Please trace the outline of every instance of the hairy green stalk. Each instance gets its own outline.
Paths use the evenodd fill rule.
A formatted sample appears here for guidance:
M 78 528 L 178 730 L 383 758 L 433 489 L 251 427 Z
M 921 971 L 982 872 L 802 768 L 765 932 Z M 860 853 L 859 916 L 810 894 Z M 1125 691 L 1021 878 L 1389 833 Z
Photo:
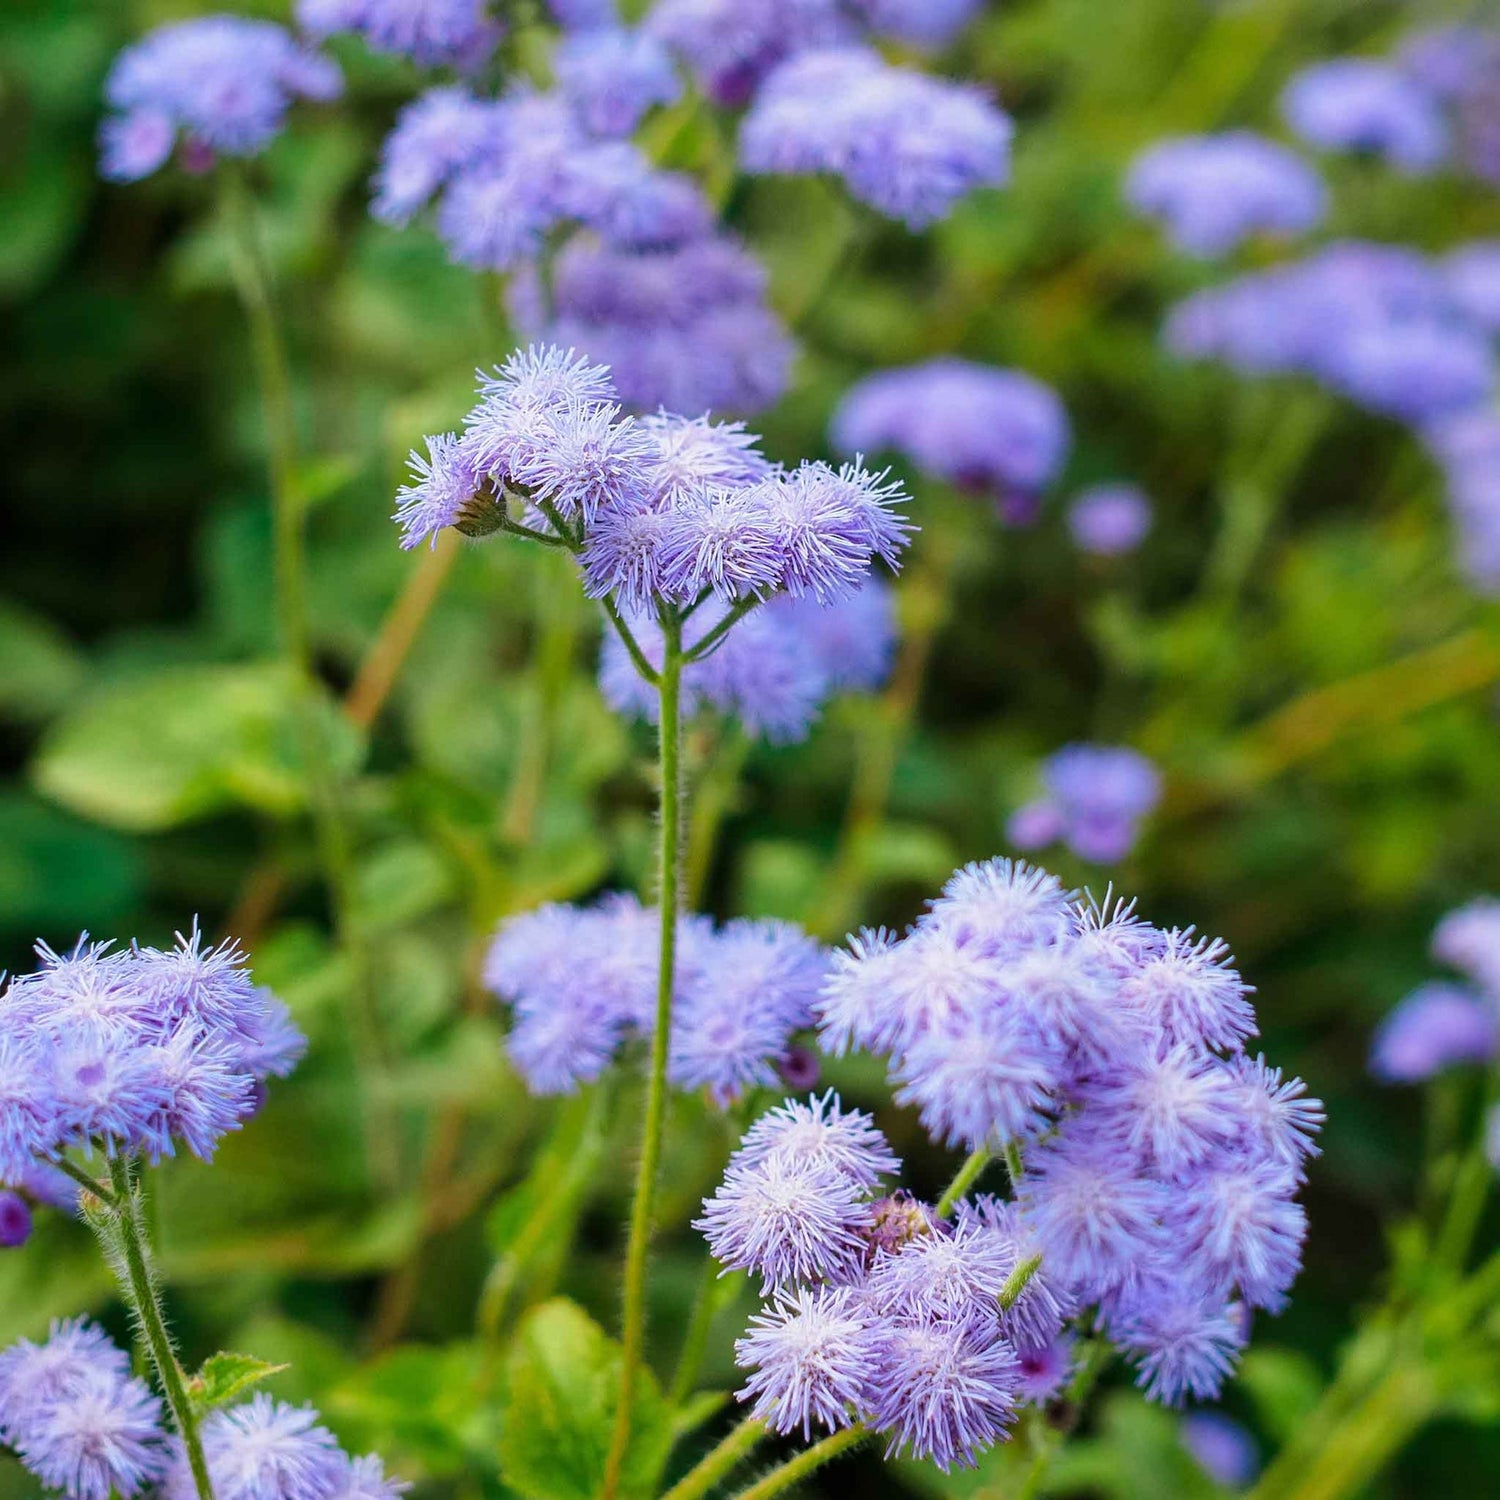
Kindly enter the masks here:
M 773 1469 L 757 1482 L 737 1494 L 734 1500 L 770 1500 L 832 1459 L 854 1448 L 870 1435 L 864 1424 L 856 1423 L 829 1436 Z
M 663 1496 L 661 1500 L 699 1500 L 736 1467 L 767 1434 L 768 1430 L 763 1422 L 755 1418 L 745 1418 L 699 1461 L 697 1465 Z
M 621 1372 L 618 1404 L 602 1490 L 603 1500 L 615 1500 L 630 1437 L 636 1383 L 643 1358 L 649 1248 L 667 1102 L 667 1069 L 681 874 L 682 811 L 681 756 L 681 680 L 684 662 L 681 618 L 675 611 L 664 610 L 662 621 L 664 644 L 663 664 L 657 678 L 659 701 L 659 865 L 660 951 L 656 1013 L 652 1038 L 641 1152 L 635 1188 L 625 1266 Z

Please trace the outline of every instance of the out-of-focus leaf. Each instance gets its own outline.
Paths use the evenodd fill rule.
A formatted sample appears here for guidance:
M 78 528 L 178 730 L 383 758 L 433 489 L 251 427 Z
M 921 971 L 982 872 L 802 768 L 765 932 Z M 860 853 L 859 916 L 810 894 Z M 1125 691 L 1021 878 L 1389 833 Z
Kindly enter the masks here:
M 1240 1371 L 1239 1382 L 1254 1404 L 1261 1423 L 1278 1442 L 1289 1441 L 1304 1424 L 1322 1394 L 1323 1380 L 1310 1360 L 1290 1349 L 1266 1346 L 1250 1348 L 1245 1354 Z
M 739 908 L 752 915 L 798 919 L 813 905 L 823 874 L 823 862 L 804 845 L 790 841 L 767 840 L 753 844 L 746 850 L 740 874 Z
M 74 810 L 113 827 L 157 832 L 239 804 L 277 815 L 293 814 L 306 803 L 291 677 L 278 666 L 175 668 L 101 691 L 51 727 L 32 767 L 33 780 L 42 792 Z M 318 714 L 318 724 L 332 758 L 346 771 L 359 762 L 360 736 L 344 718 L 326 705 Z
M 517 1332 L 506 1366 L 501 1447 L 502 1470 L 506 1483 L 531 1500 L 593 1500 L 602 1481 L 616 1412 L 620 1357 L 619 1347 L 576 1304 L 557 1298 L 531 1311 Z M 622 1473 L 621 1494 L 640 1497 L 650 1491 L 664 1463 L 671 1438 L 669 1413 L 649 1369 L 638 1374 L 631 1438 Z
M 67 934 L 84 928 L 105 933 L 138 901 L 144 879 L 143 863 L 135 844 L 115 832 L 86 823 L 23 792 L 0 792 L 0 927 L 26 936 Z
M 60 709 L 76 694 L 87 673 L 81 654 L 47 620 L 7 601 L 0 600 L 0 714 L 27 722 L 42 721 Z

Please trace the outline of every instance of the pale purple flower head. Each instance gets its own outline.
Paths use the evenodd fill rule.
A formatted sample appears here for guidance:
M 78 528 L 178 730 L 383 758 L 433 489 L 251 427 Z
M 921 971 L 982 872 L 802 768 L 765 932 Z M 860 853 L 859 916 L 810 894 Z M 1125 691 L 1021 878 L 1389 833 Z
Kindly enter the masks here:
M 407 57 L 424 66 L 449 65 L 471 70 L 483 63 L 503 34 L 503 28 L 491 17 L 489 0 L 298 0 L 296 17 L 303 30 L 320 39 L 338 32 L 356 32 L 374 51 Z
M 203 1424 L 201 1433 L 204 1452 L 217 1500 L 326 1500 L 346 1478 L 346 1458 L 311 1406 L 295 1407 L 260 1393 L 246 1403 L 212 1413 Z M 196 1492 L 184 1453 L 179 1452 L 167 1477 L 163 1500 L 191 1500 Z
M 1208 258 L 1227 255 L 1249 237 L 1263 233 L 1289 238 L 1306 232 L 1320 223 L 1326 208 L 1326 194 L 1319 175 L 1292 151 L 1252 132 L 1240 130 L 1214 135 L 1168 139 L 1149 147 L 1133 161 L 1126 180 L 1125 197 L 1136 210 L 1163 223 L 1173 243 L 1188 254 Z
M 850 47 L 798 53 L 776 69 L 761 87 L 740 129 L 740 162 L 747 172 L 763 174 L 825 173 L 840 177 L 853 197 L 917 231 L 949 215 L 957 202 L 977 187 L 1003 185 L 1008 179 L 1012 122 L 982 91 L 889 64 L 873 50 Z
M 481 492 L 484 481 L 475 466 L 472 454 L 453 433 L 426 437 L 427 455 L 412 450 L 408 459 L 412 479 L 397 491 L 397 506 L 393 516 L 402 530 L 401 547 L 411 549 L 426 541 L 435 546 L 439 531 L 460 525 L 472 508 L 483 504 Z
M 874 32 L 918 48 L 938 49 L 953 41 L 980 9 L 981 0 L 853 0 L 853 7 Z
M 810 1440 L 814 1424 L 832 1431 L 849 1425 L 849 1412 L 860 1400 L 874 1351 L 876 1337 L 860 1298 L 844 1287 L 826 1286 L 811 1289 L 800 1287 L 751 1318 L 747 1333 L 735 1343 L 736 1363 L 753 1373 L 738 1394 L 740 1400 L 753 1400 L 751 1415 L 784 1435 L 800 1430 L 805 1440 Z
M 1472 241 L 1447 254 L 1441 262 L 1442 273 L 1450 295 L 1460 311 L 1476 325 L 1492 335 L 1500 335 L 1500 239 Z
M 1179 1430 L 1180 1441 L 1206 1474 L 1218 1484 L 1231 1489 L 1243 1489 L 1252 1484 L 1259 1467 L 1259 1451 L 1253 1437 L 1244 1426 L 1219 1412 L 1210 1410 L 1191 1412 L 1183 1417 Z
M 831 440 L 844 452 L 898 452 L 919 471 L 963 488 L 1002 497 L 1016 493 L 1033 497 L 1052 483 L 1066 458 L 1071 440 L 1067 414 L 1052 388 L 1019 371 L 999 369 L 949 357 L 869 375 L 846 394 L 831 423 Z
M 395 225 L 405 225 L 453 176 L 475 165 L 501 140 L 505 105 L 480 99 L 462 88 L 444 87 L 430 90 L 403 107 L 382 147 L 371 212 L 378 220 Z
M 681 93 L 681 85 L 665 45 L 649 32 L 609 26 L 582 29 L 564 38 L 555 55 L 554 67 L 559 87 L 589 133 L 596 136 L 627 136 L 652 107 L 674 103 Z
M 1330 383 L 1366 409 L 1416 425 L 1482 405 L 1495 391 L 1497 378 L 1495 356 L 1486 335 L 1463 323 L 1445 319 L 1416 318 L 1386 322 L 1376 320 L 1352 332 L 1339 349 L 1330 353 Z
M 1325 150 L 1375 153 L 1400 171 L 1418 173 L 1434 169 L 1448 153 L 1449 131 L 1435 99 L 1392 64 L 1351 56 L 1314 65 L 1294 76 L 1281 97 L 1281 110 L 1292 130 L 1307 143 Z
M 99 1326 L 84 1318 L 52 1322 L 47 1342 L 39 1345 L 24 1338 L 0 1353 L 0 1435 L 14 1445 L 48 1407 L 91 1387 L 129 1379 L 130 1360 Z
M 381 1459 L 375 1455 L 367 1455 L 359 1458 L 343 1460 L 340 1476 L 324 1500 L 398 1500 L 410 1487 L 406 1483 L 387 1477 Z
M 1449 913 L 1439 923 L 1432 937 L 1432 953 L 1438 960 L 1464 972 L 1490 997 L 1500 1004 L 1500 901 L 1492 897 L 1481 897 Z
M 1254 1010 L 1249 998 L 1250 990 L 1234 968 L 1231 954 L 1221 940 L 1196 937 L 1191 931 L 1168 930 L 1160 951 L 1145 957 L 1120 987 L 1121 1008 L 1159 1028 L 1166 1040 L 1233 1051 L 1241 1049 L 1245 1038 L 1256 1034 Z
M 37 1409 L 11 1438 L 21 1463 L 49 1489 L 75 1500 L 130 1500 L 146 1491 L 166 1473 L 168 1454 L 162 1422 L 162 1405 L 143 1382 L 111 1371 L 90 1373 L 65 1394 Z
M 341 93 L 342 79 L 334 63 L 302 46 L 289 32 L 273 23 L 217 14 L 164 25 L 119 53 L 105 83 L 105 98 L 113 113 L 102 128 L 102 175 L 116 181 L 131 181 L 148 175 L 166 162 L 175 138 L 212 155 L 247 157 L 263 151 L 280 131 L 291 103 L 300 96 L 326 102 Z
M 1381 1081 L 1405 1083 L 1420 1082 L 1451 1066 L 1488 1063 L 1500 1048 L 1500 1024 L 1493 1006 L 1457 985 L 1435 982 L 1423 985 L 1405 998 L 1379 1025 L 1371 1045 L 1370 1070 Z
M 868 1113 L 843 1108 L 837 1095 L 830 1090 L 820 1097 L 811 1097 L 805 1104 L 791 1099 L 760 1117 L 744 1136 L 735 1160 L 750 1167 L 774 1155 L 795 1163 L 808 1161 L 830 1166 L 864 1188 L 873 1190 L 882 1178 L 898 1174 L 901 1164 Z
M 1136 840 L 1140 821 L 1154 808 L 1160 797 L 1160 776 L 1153 764 L 1133 750 L 1122 747 L 1075 744 L 1056 752 L 1044 765 L 1045 798 L 1019 808 L 1006 829 L 1011 843 L 1028 852 L 1060 838 L 1081 858 L 1099 863 L 1114 863 L 1128 855 Z
M 1190 1396 L 1198 1400 L 1214 1400 L 1236 1365 L 1245 1341 L 1244 1324 L 1233 1304 L 1199 1290 L 1190 1279 L 1151 1279 L 1132 1289 L 1111 1312 L 1109 1333 L 1132 1357 L 1138 1366 L 1138 1382 L 1152 1399 L 1178 1407 Z
M 1483 409 L 1445 418 L 1429 426 L 1423 436 L 1443 470 L 1459 545 L 1459 559 L 1475 588 L 1486 594 L 1500 594 L 1500 416 Z M 1490 986 L 1500 993 L 1500 972 Z
M 15 1249 L 25 1244 L 30 1237 L 32 1229 L 32 1213 L 28 1202 L 17 1193 L 9 1190 L 0 1190 L 0 1249 Z
M 1143 541 L 1151 526 L 1152 513 L 1150 500 L 1138 486 L 1125 483 L 1108 483 L 1093 486 L 1078 493 L 1069 505 L 1067 523 L 1076 543 L 1082 551 L 1099 556 L 1114 556 L 1132 551 Z
M 1071 1334 L 1063 1333 L 1049 1343 L 1036 1348 L 1018 1349 L 1018 1395 L 1021 1403 L 1042 1406 L 1060 1396 L 1073 1373 L 1075 1340 Z

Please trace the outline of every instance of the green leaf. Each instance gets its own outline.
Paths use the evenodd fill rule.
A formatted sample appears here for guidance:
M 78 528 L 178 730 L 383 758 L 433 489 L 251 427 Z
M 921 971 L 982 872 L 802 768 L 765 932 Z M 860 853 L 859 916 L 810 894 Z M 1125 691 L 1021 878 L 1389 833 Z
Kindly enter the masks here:
M 287 1368 L 287 1366 L 269 1363 L 256 1357 L 222 1351 L 209 1357 L 191 1381 L 189 1394 L 199 1411 L 206 1411 L 227 1404 L 252 1387 Z
M 87 670 L 79 653 L 57 628 L 43 618 L 8 602 L 0 599 L 0 638 L 5 642 L 0 654 L 0 712 L 24 722 L 40 722 L 60 710 L 78 690 Z
M 31 770 L 39 790 L 76 812 L 113 827 L 152 832 L 172 828 L 240 804 L 283 817 L 303 807 L 305 795 L 292 680 L 280 666 L 260 665 L 229 667 L 174 667 L 117 685 L 83 701 L 75 711 L 56 723 L 44 740 Z M 331 757 L 345 771 L 357 764 L 361 753 L 358 733 L 326 703 L 316 716 Z
M 1263 1347 L 1250 1349 L 1243 1359 L 1239 1382 L 1254 1404 L 1262 1426 L 1279 1441 L 1285 1442 L 1300 1431 L 1316 1407 L 1323 1390 L 1323 1381 L 1315 1365 L 1304 1355 L 1286 1348 Z
M 506 1365 L 501 1460 L 505 1482 L 530 1500 L 592 1500 L 601 1486 L 615 1418 L 621 1357 L 619 1348 L 583 1310 L 563 1298 L 536 1307 L 519 1328 Z M 664 1463 L 671 1439 L 669 1411 L 648 1369 L 638 1374 L 631 1438 L 622 1473 L 621 1495 L 642 1496 L 652 1491 Z

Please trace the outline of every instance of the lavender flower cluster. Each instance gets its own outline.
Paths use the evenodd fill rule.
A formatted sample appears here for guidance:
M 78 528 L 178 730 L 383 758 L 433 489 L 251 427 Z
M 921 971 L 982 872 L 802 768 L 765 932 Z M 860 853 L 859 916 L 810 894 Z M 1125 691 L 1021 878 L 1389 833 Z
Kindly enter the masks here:
M 758 1414 L 783 1431 L 864 1421 L 891 1435 L 893 1448 L 947 1464 L 966 1461 L 1004 1432 L 1020 1399 L 1045 1399 L 1064 1379 L 1069 1357 L 1062 1325 L 1092 1307 L 1095 1326 L 1135 1361 L 1148 1396 L 1168 1402 L 1215 1396 L 1248 1337 L 1248 1308 L 1281 1309 L 1299 1265 L 1306 1218 L 1295 1199 L 1323 1112 L 1301 1084 L 1244 1051 L 1255 1028 L 1252 1004 L 1221 943 L 1147 925 L 1127 906 L 1082 905 L 1044 872 L 1003 859 L 961 869 L 905 938 L 866 930 L 837 955 L 817 1007 L 826 1050 L 857 1046 L 890 1056 L 898 1103 L 915 1105 L 928 1132 L 940 1142 L 1008 1154 L 1016 1198 L 960 1201 L 951 1227 L 926 1205 L 878 1189 L 896 1167 L 872 1123 L 825 1100 L 775 1112 L 748 1134 L 699 1224 L 721 1262 L 759 1272 L 773 1301 L 738 1348 Z
M 884 674 L 891 638 L 889 599 L 869 577 L 875 558 L 896 567 L 910 529 L 897 511 L 899 489 L 857 463 L 837 469 L 815 462 L 788 471 L 769 464 L 740 426 L 660 414 L 639 420 L 621 414 L 608 372 L 553 347 L 516 355 L 481 386 L 481 400 L 467 418 L 465 433 L 429 437 L 427 457 L 413 456 L 414 482 L 401 492 L 396 515 L 409 548 L 448 525 L 474 536 L 517 527 L 509 508 L 524 506 L 522 530 L 542 539 L 564 539 L 577 553 L 587 594 L 609 601 L 641 630 L 647 655 L 661 650 L 651 622 L 662 603 L 688 609 L 686 645 L 707 647 L 709 632 L 732 629 L 718 649 L 689 664 L 685 684 L 690 705 L 710 704 L 739 715 L 751 730 L 786 740 L 804 732 L 824 696 L 842 686 L 873 686 Z M 646 708 L 625 667 L 633 660 L 609 647 L 603 669 L 607 693 L 621 709 Z M 823 645 L 794 650 L 798 629 Z M 750 612 L 734 623 L 729 610 Z
M 326 102 L 341 94 L 342 76 L 334 63 L 299 43 L 287 30 L 273 23 L 217 14 L 164 25 L 119 54 L 106 80 L 105 95 L 112 112 L 101 128 L 101 172 L 108 179 L 127 182 L 146 177 L 166 163 L 179 137 L 184 145 L 184 163 L 192 170 L 206 170 L 218 156 L 245 157 L 261 153 L 280 131 L 291 103 L 299 96 Z
M 1500 900 L 1486 896 L 1453 911 L 1443 918 L 1433 934 L 1432 951 L 1436 959 L 1463 974 L 1468 982 L 1435 981 L 1423 985 L 1405 998 L 1383 1021 L 1372 1042 L 1370 1068 L 1376 1077 L 1387 1082 L 1411 1083 L 1422 1081 L 1451 1066 L 1492 1063 L 1500 1055 Z
M 843 47 L 797 53 L 763 82 L 740 128 L 740 164 L 751 174 L 830 174 L 840 178 L 853 198 L 918 231 L 947 216 L 957 201 L 977 187 L 999 187 L 1008 180 L 1012 122 L 982 91 L 889 64 L 871 48 Z
M 627 1038 L 649 1035 L 654 1022 L 658 977 L 659 914 L 625 895 L 612 895 L 591 908 L 552 905 L 503 921 L 489 950 L 484 971 L 485 986 L 512 1005 L 513 1022 L 507 1045 L 512 1059 L 534 1094 L 568 1093 L 598 1077 Z M 791 923 L 740 919 L 718 928 L 705 917 L 685 917 L 678 931 L 668 1071 L 670 1082 L 684 1090 L 704 1089 L 722 1107 L 753 1087 L 775 1083 L 777 1064 L 788 1061 L 793 1035 L 811 1026 L 814 1005 L 828 970 L 827 952 Z
M 806 51 L 858 42 L 868 31 L 918 47 L 939 47 L 954 39 L 979 8 L 979 0 L 658 0 L 644 24 L 690 67 L 700 87 L 716 104 L 737 108 L 749 102 L 768 75 L 783 61 Z
M 1256 233 L 1291 238 L 1317 227 L 1326 213 L 1326 191 L 1317 173 L 1289 149 L 1250 131 L 1237 130 L 1214 135 L 1167 139 L 1150 146 L 1133 161 L 1125 181 L 1125 198 L 1138 212 L 1163 222 L 1178 249 L 1203 258 L 1223 257 Z
M 486 60 L 504 34 L 501 26 L 489 13 L 489 0 L 297 0 L 295 13 L 298 26 L 321 41 L 339 33 L 359 34 L 374 51 L 408 57 L 425 66 L 450 65 L 465 71 L 474 70 Z
M 193 1500 L 197 1493 L 180 1440 L 165 1430 L 161 1403 L 131 1371 L 129 1357 L 96 1325 L 81 1319 L 54 1323 L 45 1344 L 23 1339 L 0 1354 L 0 1437 L 48 1490 L 75 1500 L 129 1500 L 149 1491 L 165 1500 Z M 210 1477 L 217 1500 L 395 1500 L 408 1487 L 386 1477 L 379 1457 L 349 1458 L 308 1407 L 295 1408 L 260 1394 L 247 1403 L 212 1413 L 203 1425 L 202 1439 Z
M 1161 796 L 1161 775 L 1148 759 L 1129 748 L 1077 743 L 1056 751 L 1043 765 L 1044 796 L 1017 809 L 1007 827 L 1009 842 L 1029 853 L 1061 840 L 1080 858 L 1105 865 L 1126 858 L 1136 841 L 1140 821 L 1154 809 Z
M 62 956 L 39 944 L 40 968 L 12 980 L 0 1011 L 0 1182 L 36 1184 L 36 1165 L 72 1147 L 141 1156 L 153 1163 L 180 1147 L 205 1160 L 211 1157 L 219 1140 L 260 1107 L 266 1078 L 289 1074 L 306 1046 L 282 1002 L 251 979 L 243 954 L 232 942 L 208 949 L 195 930 L 169 951 L 135 946 L 122 950 L 84 939 Z
M 1022 522 L 1034 517 L 1040 496 L 1064 464 L 1071 444 L 1070 423 L 1060 399 L 1050 387 L 1020 371 L 994 368 L 955 358 L 943 358 L 878 372 L 856 383 L 844 396 L 831 422 L 832 441 L 842 452 L 901 453 L 919 471 L 967 490 L 992 495 L 1003 519 Z

